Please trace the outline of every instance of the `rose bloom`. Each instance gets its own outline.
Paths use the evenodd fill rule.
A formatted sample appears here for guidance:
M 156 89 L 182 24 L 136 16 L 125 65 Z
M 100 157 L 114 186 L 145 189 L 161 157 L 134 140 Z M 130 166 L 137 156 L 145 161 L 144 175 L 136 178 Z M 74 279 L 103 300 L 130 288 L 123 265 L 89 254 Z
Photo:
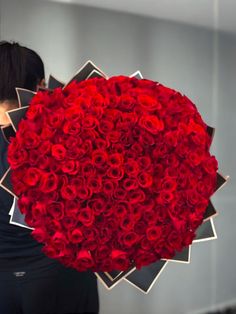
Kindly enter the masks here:
M 111 258 L 112 264 L 114 270 L 127 270 L 130 264 L 129 259 L 126 252 L 119 250 L 113 250 L 111 254 Z
M 76 258 L 74 265 L 75 268 L 79 271 L 83 271 L 94 266 L 94 262 L 92 257 L 90 253 L 86 250 L 80 250 L 77 255 Z
M 144 115 L 140 118 L 139 123 L 139 125 L 146 130 L 153 134 L 157 134 L 164 129 L 164 125 L 163 121 L 159 120 L 156 116 L 152 115 Z
M 59 144 L 54 144 L 56 145 L 52 145 L 51 149 L 51 153 L 53 157 L 57 160 L 63 160 L 65 158 L 66 154 L 66 149 L 63 145 Z
M 34 186 L 40 181 L 41 177 L 41 171 L 34 167 L 32 167 L 27 169 L 23 179 L 26 184 L 30 186 Z

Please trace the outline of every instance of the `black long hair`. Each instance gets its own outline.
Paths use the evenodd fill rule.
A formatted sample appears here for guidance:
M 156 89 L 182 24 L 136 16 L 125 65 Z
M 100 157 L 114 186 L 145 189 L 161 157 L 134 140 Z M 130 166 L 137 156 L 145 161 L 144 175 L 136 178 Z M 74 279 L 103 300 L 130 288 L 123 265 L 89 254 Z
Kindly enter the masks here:
M 7 100 L 17 100 L 17 97 L 15 89 L 16 87 L 23 88 L 35 91 L 37 86 L 41 80 L 45 77 L 44 65 L 41 58 L 36 52 L 28 48 L 22 46 L 15 42 L 0 41 L 0 102 Z

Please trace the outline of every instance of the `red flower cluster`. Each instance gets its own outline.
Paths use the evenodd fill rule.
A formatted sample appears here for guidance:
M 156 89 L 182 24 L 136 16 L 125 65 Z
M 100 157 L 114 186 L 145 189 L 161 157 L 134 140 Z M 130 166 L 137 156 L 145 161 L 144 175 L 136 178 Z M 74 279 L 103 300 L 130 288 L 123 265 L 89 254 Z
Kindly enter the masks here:
M 15 192 L 19 197 L 19 209 L 25 214 L 27 224 L 35 229 L 32 233 L 36 240 L 45 244 L 43 250 L 50 257 L 58 259 L 65 265 L 81 271 L 89 269 L 96 271 L 124 270 L 131 266 L 141 267 L 161 259 L 169 259 L 193 241 L 197 227 L 203 222 L 203 216 L 216 184 L 217 161 L 209 152 L 211 139 L 207 132 L 207 126 L 202 120 L 195 106 L 186 96 L 153 81 L 120 76 L 108 79 L 100 78 L 90 79 L 79 83 L 73 82 L 63 89 L 59 88 L 51 92 L 38 92 L 32 101 L 25 117 L 20 123 L 19 128 L 9 147 L 8 158 L 12 171 L 12 181 Z

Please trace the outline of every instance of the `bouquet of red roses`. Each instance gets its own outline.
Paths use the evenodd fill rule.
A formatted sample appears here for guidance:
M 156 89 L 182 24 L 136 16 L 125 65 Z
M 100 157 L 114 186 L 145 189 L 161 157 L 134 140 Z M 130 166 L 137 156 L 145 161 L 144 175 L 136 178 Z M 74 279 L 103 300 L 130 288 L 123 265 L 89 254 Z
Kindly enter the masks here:
M 217 161 L 209 152 L 212 137 L 211 130 L 203 121 L 195 105 L 185 96 L 176 91 L 151 80 L 122 76 L 107 78 L 95 67 L 90 71 L 88 80 L 84 78 L 85 66 L 68 84 L 47 90 L 41 90 L 27 101 L 27 111 L 24 106 L 8 113 L 14 127 L 14 116 L 19 110 L 24 111 L 24 117 L 17 120 L 17 133 L 11 139 L 8 152 L 8 159 L 11 169 L 12 192 L 18 197 L 18 205 L 27 225 L 33 229 L 32 236 L 44 245 L 43 252 L 50 257 L 57 259 L 66 266 L 82 271 L 106 272 L 110 281 L 120 276 L 130 275 L 136 269 L 155 264 L 163 267 L 166 260 L 171 260 L 186 250 L 196 237 L 199 226 L 214 213 L 208 200 L 218 187 Z

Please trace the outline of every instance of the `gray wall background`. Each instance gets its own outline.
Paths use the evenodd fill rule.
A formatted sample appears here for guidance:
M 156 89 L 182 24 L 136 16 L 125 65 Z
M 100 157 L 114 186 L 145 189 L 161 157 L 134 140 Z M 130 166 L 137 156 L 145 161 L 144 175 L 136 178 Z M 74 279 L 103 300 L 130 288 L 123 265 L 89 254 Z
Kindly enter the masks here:
M 16 0 L 0 0 L 0 39 L 15 40 L 36 50 L 45 61 L 47 74 L 51 73 L 62 80 L 67 81 L 86 60 L 91 59 L 110 76 L 121 74 L 129 75 L 139 69 L 145 77 L 155 80 L 180 91 L 192 99 L 198 107 L 205 121 L 217 129 L 211 153 L 216 154 L 222 174 L 230 174 L 232 180 L 213 197 L 213 201 L 220 214 L 215 220 L 219 240 L 193 245 L 191 263 L 187 265 L 169 263 L 150 293 L 145 295 L 127 284 L 122 283 L 109 292 L 101 285 L 99 286 L 101 303 L 101 314 L 145 314 L 167 314 L 200 313 L 229 304 L 236 304 L 236 251 L 235 247 L 236 233 L 235 189 L 236 185 L 236 172 L 234 164 L 236 155 L 235 142 L 236 127 L 234 122 L 236 117 L 236 37 L 228 34 L 218 33 L 205 29 L 132 15 L 66 4 L 50 3 L 42 1 Z

